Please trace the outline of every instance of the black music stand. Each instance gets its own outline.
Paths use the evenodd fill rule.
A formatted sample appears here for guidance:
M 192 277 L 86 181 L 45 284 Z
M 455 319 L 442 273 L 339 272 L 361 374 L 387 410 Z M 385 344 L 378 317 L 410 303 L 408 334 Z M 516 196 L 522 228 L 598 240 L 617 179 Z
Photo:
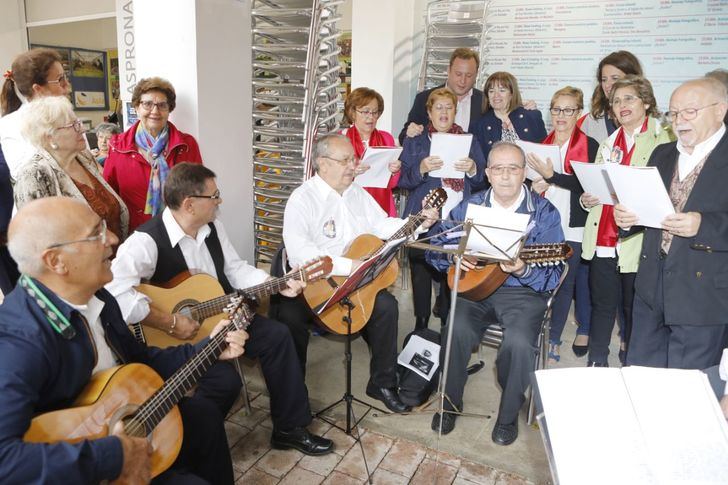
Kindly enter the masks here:
M 351 388 L 351 373 L 352 361 L 351 342 L 352 338 L 351 327 L 352 322 L 351 313 L 354 305 L 349 298 L 351 294 L 374 280 L 391 262 L 406 239 L 402 239 L 384 246 L 372 256 L 363 262 L 360 267 L 343 282 L 326 302 L 314 309 L 315 314 L 320 314 L 337 304 L 346 309 L 346 315 L 341 318 L 347 329 L 345 344 L 345 367 L 346 385 L 345 392 L 342 398 L 315 413 L 315 416 L 351 436 L 360 446 L 369 483 L 372 483 L 371 475 L 369 471 L 364 450 L 358 429 L 358 424 L 373 410 L 386 414 L 389 413 L 381 409 L 353 396 Z M 346 428 L 341 427 L 324 415 L 328 411 L 342 403 L 346 405 Z M 356 402 L 368 408 L 358 420 L 355 416 L 352 403 Z M 351 433 L 356 428 L 356 435 Z

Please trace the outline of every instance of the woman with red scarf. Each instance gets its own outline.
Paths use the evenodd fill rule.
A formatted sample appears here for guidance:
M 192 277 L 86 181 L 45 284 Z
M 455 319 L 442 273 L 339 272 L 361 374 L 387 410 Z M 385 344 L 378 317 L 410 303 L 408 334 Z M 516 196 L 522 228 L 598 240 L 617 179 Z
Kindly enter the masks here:
M 402 171 L 398 186 L 409 190 L 407 202 L 402 218 L 420 211 L 422 201 L 430 190 L 441 186 L 447 191 L 448 199 L 441 211 L 442 217 L 447 217 L 451 209 L 463 200 L 467 200 L 472 192 L 485 188 L 484 168 L 485 162 L 482 151 L 475 137 L 472 138 L 469 157 L 455 163 L 455 168 L 464 172 L 464 178 L 442 178 L 429 176 L 429 172 L 443 167 L 443 162 L 439 157 L 430 155 L 431 134 L 436 132 L 441 133 L 462 134 L 464 130 L 454 122 L 457 106 L 457 98 L 453 92 L 446 88 L 439 88 L 431 91 L 426 104 L 429 120 L 427 127 L 421 134 L 405 140 L 401 157 Z M 410 248 L 409 253 L 414 308 L 416 320 L 415 328 L 426 328 L 430 317 L 432 285 L 433 280 L 442 281 L 443 275 L 425 261 L 424 250 Z M 445 322 L 448 291 L 443 281 L 441 287 L 439 312 L 443 322 Z M 429 232 L 421 237 L 428 237 Z
M 599 199 L 585 192 L 580 199 L 583 206 L 589 210 L 582 245 L 582 258 L 591 260 L 590 273 L 590 285 L 592 305 L 588 366 L 604 367 L 608 365 L 609 346 L 618 306 L 623 305 L 625 319 L 625 340 L 620 355 L 627 351 L 632 323 L 632 306 L 635 274 L 637 270 L 642 243 L 642 232 L 621 239 L 613 216 L 613 205 L 600 205 Z M 650 82 L 644 78 L 630 75 L 619 80 L 613 85 L 610 95 L 610 103 L 615 121 L 621 126 L 601 144 L 595 163 L 617 163 L 634 166 L 646 166 L 652 152 L 656 146 L 671 141 L 671 133 L 662 127 L 656 118 L 659 114 Z M 620 302 L 620 285 L 622 297 Z
M 580 130 L 577 126 L 577 121 L 583 108 L 583 94 L 581 90 L 567 85 L 555 93 L 552 98 L 550 108 L 553 130 L 541 143 L 559 145 L 561 154 L 560 160 L 553 161 L 549 158 L 544 161 L 532 152 L 527 155 L 527 164 L 543 177 L 533 182 L 532 189 L 541 193 L 558 209 L 561 216 L 561 224 L 567 241 L 574 251 L 568 262 L 569 271 L 554 301 L 549 338 L 549 360 L 553 363 L 560 361 L 561 335 L 568 315 L 572 300 L 575 300 L 575 313 L 578 324 L 577 336 L 572 347 L 578 357 L 586 354 L 590 324 L 591 308 L 589 289 L 589 265 L 581 261 L 581 250 L 584 227 L 588 213 L 580 206 L 579 199 L 583 190 L 571 167 L 571 161 L 593 162 L 597 155 L 599 144 Z M 554 165 L 559 167 L 558 171 L 554 170 Z
M 396 147 L 392 134 L 385 131 L 376 129 L 377 121 L 384 109 L 384 102 L 382 96 L 374 90 L 363 87 L 354 90 L 347 96 L 344 108 L 344 114 L 346 121 L 350 123 L 350 127 L 342 131 L 350 140 L 354 148 L 357 161 L 362 158 L 367 147 Z M 387 188 L 373 187 L 363 187 L 374 198 L 390 217 L 397 217 L 397 211 L 392 192 L 399 180 L 401 162 L 398 160 L 389 164 L 389 169 L 392 174 Z M 365 165 L 359 165 L 356 170 L 357 175 L 366 171 L 369 167 Z

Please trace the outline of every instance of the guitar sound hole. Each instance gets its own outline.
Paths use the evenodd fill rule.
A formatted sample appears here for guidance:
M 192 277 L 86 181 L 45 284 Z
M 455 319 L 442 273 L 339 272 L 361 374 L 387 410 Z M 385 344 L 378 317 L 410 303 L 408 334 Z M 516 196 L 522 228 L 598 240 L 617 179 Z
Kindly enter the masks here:
M 193 318 L 192 313 L 192 308 L 199 304 L 199 302 L 195 300 L 191 299 L 186 299 L 179 302 L 173 309 L 173 313 L 179 313 L 189 318 Z

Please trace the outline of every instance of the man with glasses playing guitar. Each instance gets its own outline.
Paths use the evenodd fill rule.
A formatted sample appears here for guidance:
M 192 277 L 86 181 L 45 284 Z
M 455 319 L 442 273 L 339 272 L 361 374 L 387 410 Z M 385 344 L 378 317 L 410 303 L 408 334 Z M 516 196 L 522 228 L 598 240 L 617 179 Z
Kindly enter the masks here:
M 106 287 L 117 299 L 126 323 L 142 322 L 144 326 L 155 328 L 180 339 L 192 339 L 199 329 L 199 323 L 183 313 L 170 314 L 159 309 L 150 298 L 136 289 L 143 279 L 155 284 L 164 284 L 186 270 L 195 269 L 216 277 L 227 295 L 254 286 L 264 286 L 270 275 L 242 261 L 229 240 L 217 215 L 222 199 L 216 184 L 214 172 L 200 164 L 180 163 L 171 170 L 164 187 L 165 210 L 138 228 L 119 248 L 112 266 L 114 280 Z M 309 455 L 324 455 L 334 450 L 332 441 L 309 433 L 306 428 L 312 420 L 306 388 L 289 331 L 284 325 L 257 314 L 248 329 L 250 338 L 246 344 L 246 356 L 259 359 L 270 396 L 271 414 L 274 428 L 270 444 L 275 448 L 294 448 Z M 216 389 L 209 391 L 219 393 L 221 399 L 229 399 L 232 406 L 242 383 L 231 365 L 225 372 L 218 372 Z M 304 284 L 291 278 L 282 293 L 293 297 L 300 292 Z
M 536 345 L 549 292 L 557 287 L 562 270 L 561 266 L 530 267 L 524 263 L 525 256 L 520 257 L 513 263 L 500 263 L 500 269 L 509 275 L 502 286 L 489 296 L 477 301 L 472 301 L 460 296 L 457 301 L 452 338 L 448 378 L 445 390 L 447 397 L 445 404 L 446 411 L 463 411 L 463 393 L 467 377 L 467 366 L 472 350 L 480 341 L 489 321 L 495 317 L 504 329 L 503 341 L 499 349 L 496 363 L 498 382 L 502 389 L 498 417 L 491 436 L 495 444 L 510 445 L 518 436 L 517 420 L 536 357 Z M 491 188 L 463 201 L 450 212 L 449 220 L 463 221 L 469 204 L 483 205 L 516 213 L 529 214 L 531 228 L 526 241 L 527 245 L 565 242 L 558 211 L 550 202 L 528 189 L 525 184 L 525 154 L 519 146 L 510 142 L 499 142 L 493 145 L 488 157 L 486 172 Z M 432 430 L 439 431 L 442 421 L 442 435 L 454 430 L 456 414 L 445 412 L 441 419 L 438 412 L 432 419 Z M 427 261 L 441 271 L 446 271 L 451 263 L 446 254 L 428 250 L 426 254 Z M 431 240 L 435 245 L 457 244 L 458 239 L 441 235 Z M 467 256 L 462 261 L 462 271 L 473 271 L 478 261 Z M 455 222 L 444 222 L 435 229 L 440 232 L 454 226 Z M 445 327 L 443 336 L 449 331 Z

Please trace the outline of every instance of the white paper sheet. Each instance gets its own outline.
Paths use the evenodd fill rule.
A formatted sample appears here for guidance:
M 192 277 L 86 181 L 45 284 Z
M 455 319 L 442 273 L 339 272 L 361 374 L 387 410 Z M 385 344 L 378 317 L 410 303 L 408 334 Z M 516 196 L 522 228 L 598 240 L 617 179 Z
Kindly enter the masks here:
M 537 155 L 545 162 L 547 158 L 551 159 L 555 173 L 563 173 L 563 163 L 561 159 L 560 147 L 557 145 L 535 143 L 521 140 L 517 140 L 516 144 L 522 148 L 526 155 L 533 153 Z M 526 164 L 526 177 L 530 180 L 536 180 L 544 178 L 540 174 Z
M 398 357 L 398 363 L 403 366 L 412 370 L 426 379 L 430 381 L 439 366 L 439 359 L 440 345 L 433 343 L 414 334 L 409 340 L 407 344 Z
M 530 217 L 526 214 L 515 213 L 501 209 L 472 204 L 468 204 L 465 218 L 473 220 L 474 225 L 470 232 L 470 236 L 465 247 L 477 256 L 499 261 L 506 261 L 515 257 L 520 249 L 521 245 L 519 241 L 526 233 Z M 507 256 L 501 252 L 505 252 Z
M 583 188 L 584 192 L 597 197 L 601 204 L 606 204 L 613 205 L 617 202 L 613 187 L 607 173 L 607 167 L 615 164 L 598 164 L 572 161 L 571 166 Z
M 649 227 L 660 228 L 665 216 L 676 213 L 658 170 L 656 167 L 637 167 L 609 164 L 608 175 L 615 190 L 618 200 L 631 212 L 635 213 L 639 219 L 638 224 Z
M 439 156 L 443 161 L 443 168 L 429 172 L 429 176 L 444 178 L 464 178 L 465 173 L 454 168 L 455 162 L 469 157 L 470 149 L 472 141 L 472 134 L 461 134 L 433 133 L 431 143 L 430 156 Z
M 355 178 L 355 182 L 360 186 L 364 187 L 387 188 L 392 174 L 388 168 L 388 164 L 398 159 L 402 151 L 402 147 L 368 147 L 365 152 L 359 165 L 369 165 L 369 169 Z

